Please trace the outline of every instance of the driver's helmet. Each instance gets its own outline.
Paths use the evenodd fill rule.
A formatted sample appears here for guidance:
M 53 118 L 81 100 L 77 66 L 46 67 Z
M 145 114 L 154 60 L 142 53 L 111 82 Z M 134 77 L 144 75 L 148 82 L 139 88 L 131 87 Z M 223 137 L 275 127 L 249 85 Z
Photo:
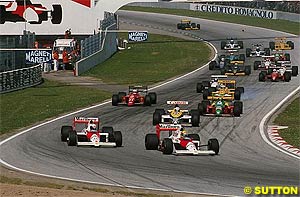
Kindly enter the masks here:
M 275 59 L 278 60 L 279 58 L 279 54 L 275 54 Z
M 137 93 L 138 92 L 137 89 L 133 89 L 132 91 L 133 93 Z
M 274 69 L 273 68 L 273 72 L 276 72 L 278 70 Z
M 174 109 L 175 113 L 179 113 L 180 109 L 178 104 L 176 104 Z
M 93 120 L 90 120 L 88 126 L 88 130 L 97 130 L 97 128 L 96 124 L 94 124 Z
M 234 44 L 234 40 L 231 39 L 230 42 L 230 44 Z
M 224 56 L 223 58 L 222 56 L 221 61 L 223 61 L 224 63 L 225 59 Z
M 185 129 L 183 128 L 181 128 L 180 131 L 181 137 L 187 137 L 187 133 Z

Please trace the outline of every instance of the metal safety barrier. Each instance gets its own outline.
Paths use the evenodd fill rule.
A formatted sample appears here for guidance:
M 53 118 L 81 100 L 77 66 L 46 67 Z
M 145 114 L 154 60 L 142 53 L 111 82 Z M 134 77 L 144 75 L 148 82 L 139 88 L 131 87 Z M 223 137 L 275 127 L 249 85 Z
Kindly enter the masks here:
M 1 94 L 21 89 L 34 86 L 40 84 L 42 81 L 42 66 L 40 65 L 36 65 L 38 66 L 34 66 L 27 68 L 19 69 L 0 73 L 0 94 Z

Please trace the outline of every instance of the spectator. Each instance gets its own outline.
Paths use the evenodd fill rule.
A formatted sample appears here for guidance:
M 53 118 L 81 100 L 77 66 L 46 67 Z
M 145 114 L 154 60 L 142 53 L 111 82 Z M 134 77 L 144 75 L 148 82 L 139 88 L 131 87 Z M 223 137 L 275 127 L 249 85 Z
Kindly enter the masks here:
M 57 50 L 56 49 L 53 53 L 53 57 L 54 67 L 54 71 L 57 71 L 59 68 L 59 55 Z
M 69 55 L 66 49 L 65 48 L 62 54 L 63 58 L 63 70 L 66 70 L 67 67 L 68 69 L 69 65 Z

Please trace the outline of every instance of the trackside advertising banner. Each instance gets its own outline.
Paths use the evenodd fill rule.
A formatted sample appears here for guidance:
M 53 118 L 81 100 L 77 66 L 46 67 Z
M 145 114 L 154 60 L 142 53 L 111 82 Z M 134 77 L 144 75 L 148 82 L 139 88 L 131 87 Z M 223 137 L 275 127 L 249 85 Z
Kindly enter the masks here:
M 52 60 L 52 50 L 27 50 L 26 53 L 26 63 L 29 64 L 38 64 L 42 63 L 51 62 Z
M 231 14 L 248 16 L 264 18 L 271 19 L 276 19 L 276 13 L 277 12 L 273 11 L 259 9 L 240 7 L 235 7 L 219 5 L 205 4 L 190 4 L 190 10 L 205 12 L 222 13 L 227 14 Z
M 138 42 L 147 41 L 148 39 L 148 32 L 146 31 L 129 31 L 128 34 L 128 40 L 134 42 Z

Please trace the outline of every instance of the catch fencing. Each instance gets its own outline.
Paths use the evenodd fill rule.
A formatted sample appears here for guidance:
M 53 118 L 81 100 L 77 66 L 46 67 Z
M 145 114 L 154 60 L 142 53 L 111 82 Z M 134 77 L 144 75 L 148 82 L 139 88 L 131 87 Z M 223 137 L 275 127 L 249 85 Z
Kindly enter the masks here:
M 40 84 L 42 81 L 42 67 L 41 65 L 37 65 L 32 67 L 2 72 L 0 74 L 0 94 L 9 92 L 25 88 L 34 86 Z
M 75 71 L 75 75 L 77 76 L 103 62 L 113 55 L 117 50 L 117 34 L 115 30 L 117 29 L 117 19 L 115 15 L 111 13 L 105 12 L 105 19 L 100 22 L 100 29 L 99 27 L 100 32 L 86 39 L 81 43 L 82 49 L 81 48 L 82 54 L 82 59 L 76 62 Z

